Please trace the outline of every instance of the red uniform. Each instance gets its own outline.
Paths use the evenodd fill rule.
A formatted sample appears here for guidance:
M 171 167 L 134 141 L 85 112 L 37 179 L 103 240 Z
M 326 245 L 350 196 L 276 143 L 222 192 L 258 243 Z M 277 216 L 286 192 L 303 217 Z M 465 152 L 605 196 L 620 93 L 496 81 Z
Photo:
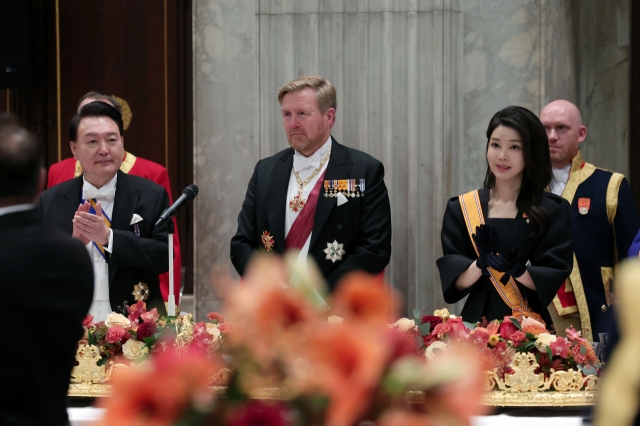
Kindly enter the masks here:
M 139 158 L 130 153 L 126 152 L 122 164 L 120 168 L 123 172 L 146 178 L 164 187 L 169 195 L 170 204 L 172 201 L 171 191 L 169 177 L 167 169 L 159 164 L 143 158 Z M 79 163 L 73 158 L 68 158 L 52 165 L 49 169 L 47 189 L 48 188 L 81 175 L 82 169 Z M 179 300 L 181 277 L 181 255 L 177 224 L 174 217 L 174 225 L 175 231 L 173 239 L 174 257 L 174 292 L 177 305 Z M 168 298 L 169 288 L 169 272 L 160 275 L 160 287 L 164 301 L 166 302 Z

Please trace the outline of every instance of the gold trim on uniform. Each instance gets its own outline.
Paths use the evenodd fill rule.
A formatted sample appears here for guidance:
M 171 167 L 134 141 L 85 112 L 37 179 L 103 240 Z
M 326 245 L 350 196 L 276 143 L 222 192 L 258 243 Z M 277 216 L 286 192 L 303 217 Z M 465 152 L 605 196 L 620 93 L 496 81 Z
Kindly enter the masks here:
M 125 151 L 124 157 L 120 169 L 121 171 L 128 174 L 133 167 L 137 159 L 137 157 L 130 153 Z M 75 167 L 74 178 L 83 175 L 83 169 L 78 160 L 76 160 Z

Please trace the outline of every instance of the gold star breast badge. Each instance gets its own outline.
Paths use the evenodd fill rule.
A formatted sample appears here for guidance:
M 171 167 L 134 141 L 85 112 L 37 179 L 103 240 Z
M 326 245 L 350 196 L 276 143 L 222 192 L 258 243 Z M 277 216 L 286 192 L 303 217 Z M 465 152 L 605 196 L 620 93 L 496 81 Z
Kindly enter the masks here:
M 134 297 L 135 301 L 137 301 L 141 300 L 145 301 L 147 300 L 149 296 L 149 291 L 148 286 L 146 283 L 139 282 L 139 283 L 134 285 L 133 291 L 132 294 Z

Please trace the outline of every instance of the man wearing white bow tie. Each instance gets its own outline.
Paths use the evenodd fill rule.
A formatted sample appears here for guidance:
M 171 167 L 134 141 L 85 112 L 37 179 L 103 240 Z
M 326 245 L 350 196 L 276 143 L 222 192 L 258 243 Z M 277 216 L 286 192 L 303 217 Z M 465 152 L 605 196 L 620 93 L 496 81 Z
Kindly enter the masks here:
M 159 217 L 169 204 L 168 194 L 164 188 L 146 179 L 129 175 L 119 171 L 124 152 L 123 122 L 120 113 L 110 105 L 103 102 L 93 102 L 82 107 L 79 114 L 72 119 L 69 129 L 71 150 L 74 156 L 80 163 L 84 172 L 82 176 L 55 186 L 42 193 L 40 204 L 43 217 L 85 244 L 93 260 L 94 274 L 94 298 L 90 313 L 98 320 L 104 320 L 111 311 L 117 311 L 140 300 L 146 301 L 148 310 L 155 307 L 163 314 L 165 309 L 159 287 L 158 274 L 168 271 L 167 226 L 153 227 Z
M 330 289 L 348 272 L 359 270 L 376 275 L 381 273 L 389 262 L 391 253 L 391 219 L 388 193 L 384 181 L 384 168 L 381 162 L 366 153 L 341 145 L 330 134 L 335 123 L 337 100 L 335 87 L 321 76 L 305 76 L 292 81 L 281 88 L 278 95 L 285 133 L 290 147 L 273 156 L 259 161 L 254 170 L 238 220 L 237 234 L 231 239 L 231 259 L 239 274 L 243 275 L 253 253 L 259 249 L 279 253 L 291 250 L 300 250 L 300 258 L 312 258 L 321 270 Z

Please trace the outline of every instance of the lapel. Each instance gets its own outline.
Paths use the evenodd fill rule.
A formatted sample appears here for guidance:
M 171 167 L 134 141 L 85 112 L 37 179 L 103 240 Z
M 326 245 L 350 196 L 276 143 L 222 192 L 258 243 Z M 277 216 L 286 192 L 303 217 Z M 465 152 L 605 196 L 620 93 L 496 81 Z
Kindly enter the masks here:
M 130 222 L 141 195 L 139 190 L 132 188 L 128 176 L 121 171 L 118 171 L 116 189 L 112 214 L 112 229 L 124 230 L 128 230 L 130 226 Z M 109 263 L 109 283 L 112 284 L 117 267 L 115 263 Z
M 72 221 L 80 203 L 82 195 L 83 178 L 80 176 L 73 179 L 69 185 L 62 191 L 58 193 L 56 203 L 56 220 L 59 227 L 67 232 L 71 235 L 73 231 L 73 226 Z
M 324 176 L 323 180 L 340 179 L 345 179 L 349 178 L 353 163 L 351 161 L 350 155 L 346 147 L 342 146 L 332 137 L 331 155 Z M 309 249 L 313 247 L 331 212 L 337 204 L 337 198 L 331 197 L 324 197 L 323 193 L 321 190 L 316 208 L 314 224 Z
M 267 193 L 268 198 L 267 203 L 269 229 L 273 236 L 275 248 L 275 252 L 282 253 L 285 251 L 285 238 L 284 234 L 286 211 L 286 199 L 293 162 L 294 149 L 287 149 L 276 162 L 271 173 L 268 186 Z M 257 229 L 261 235 L 264 229 Z

